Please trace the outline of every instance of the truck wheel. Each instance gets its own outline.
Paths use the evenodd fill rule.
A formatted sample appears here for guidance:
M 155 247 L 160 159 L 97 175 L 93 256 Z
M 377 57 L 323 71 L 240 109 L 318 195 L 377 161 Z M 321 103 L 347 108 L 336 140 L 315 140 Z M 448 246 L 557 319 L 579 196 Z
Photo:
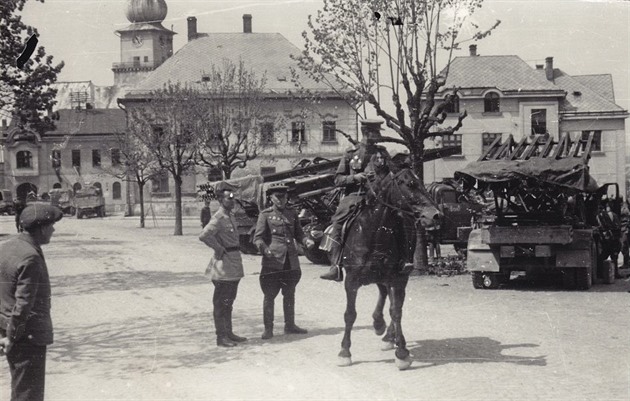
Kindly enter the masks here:
M 592 286 L 592 266 L 589 265 L 589 267 L 581 267 L 575 269 L 576 281 L 576 285 L 578 290 L 589 290 Z
M 563 288 L 567 290 L 575 290 L 576 288 L 576 273 L 575 269 L 564 269 L 562 272 Z
M 609 260 L 605 260 L 602 265 L 603 279 L 604 283 L 607 284 L 613 284 L 615 281 L 615 266 L 613 262 Z
M 77 219 L 81 219 L 83 217 L 82 212 L 80 209 L 77 209 L 76 213 L 76 217 Z
M 497 289 L 504 280 L 504 275 L 499 273 L 483 272 L 473 272 L 473 284 L 474 288 L 483 289 Z
M 330 261 L 327 253 L 323 251 L 318 248 L 314 248 L 309 250 L 308 248 L 304 247 L 304 253 L 307 259 L 314 264 L 329 265 Z

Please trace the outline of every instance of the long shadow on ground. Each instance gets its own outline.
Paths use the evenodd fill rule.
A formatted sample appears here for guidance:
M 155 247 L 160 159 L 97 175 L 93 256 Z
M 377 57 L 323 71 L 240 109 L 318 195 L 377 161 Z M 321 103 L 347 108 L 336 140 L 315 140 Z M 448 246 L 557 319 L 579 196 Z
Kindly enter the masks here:
M 423 368 L 454 363 L 512 363 L 520 365 L 541 366 L 546 366 L 546 356 L 527 357 L 504 354 L 503 351 L 515 348 L 529 348 L 538 347 L 538 344 L 521 343 L 523 344 L 502 344 L 498 341 L 485 337 L 469 337 L 467 338 L 455 338 L 439 340 L 424 340 L 416 342 L 411 342 L 407 345 L 413 357 L 414 362 L 425 364 Z

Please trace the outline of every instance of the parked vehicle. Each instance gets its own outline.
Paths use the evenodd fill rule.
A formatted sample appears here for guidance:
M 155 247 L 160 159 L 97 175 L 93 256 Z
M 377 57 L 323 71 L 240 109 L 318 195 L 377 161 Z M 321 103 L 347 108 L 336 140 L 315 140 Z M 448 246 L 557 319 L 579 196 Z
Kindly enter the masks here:
M 472 230 L 469 237 L 467 266 L 472 273 L 472 283 L 475 288 L 495 288 L 508 281 L 512 272 L 521 272 L 530 277 L 550 273 L 561 273 L 565 288 L 587 290 L 599 279 L 607 283 L 614 282 L 618 267 L 616 263 L 619 250 L 619 238 L 612 231 L 619 229 L 602 223 L 602 215 L 608 219 L 604 204 L 610 205 L 613 212 L 619 216 L 621 206 L 618 185 L 614 183 L 598 186 L 589 172 L 588 166 L 593 138 L 593 132 L 587 139 L 571 141 L 569 134 L 563 134 L 558 142 L 538 134 L 530 142 L 527 137 L 516 144 L 511 136 L 502 144 L 499 137 L 480 158 L 454 174 L 461 181 L 465 189 L 474 193 L 491 190 L 494 197 L 494 210 L 480 227 Z
M 105 202 L 100 189 L 93 187 L 89 187 L 75 192 L 74 199 L 74 206 L 76 210 L 76 216 L 78 220 L 85 216 L 92 215 L 99 217 L 105 217 Z
M 14 215 L 15 213 L 14 204 L 11 190 L 4 189 L 0 189 L 0 214 Z
M 74 191 L 70 189 L 52 189 L 49 193 L 51 205 L 56 206 L 60 208 L 64 214 L 70 215 L 74 215 L 76 212 L 76 208 L 74 202 Z

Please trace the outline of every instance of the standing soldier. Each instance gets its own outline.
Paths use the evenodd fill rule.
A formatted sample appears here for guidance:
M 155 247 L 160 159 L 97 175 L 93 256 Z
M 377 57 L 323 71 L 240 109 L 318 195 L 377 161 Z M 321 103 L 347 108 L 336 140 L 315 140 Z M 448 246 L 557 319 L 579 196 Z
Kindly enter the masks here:
M 340 258 L 342 251 L 342 243 L 341 232 L 343 223 L 354 213 L 366 196 L 366 184 L 369 174 L 365 170 L 373 155 L 379 151 L 384 153 L 389 160 L 389 155 L 384 147 L 375 144 L 383 138 L 380 133 L 382 121 L 374 120 L 362 120 L 362 141 L 347 151 L 340 162 L 335 175 L 335 186 L 344 188 L 344 194 L 331 221 L 332 231 L 329 236 L 332 243 L 331 266 L 328 272 L 320 276 L 322 279 L 338 281 L 343 281 L 343 275 Z
M 201 227 L 204 228 L 209 222 L 211 218 L 210 201 L 206 199 L 204 199 L 204 205 L 201 210 L 200 215 Z
M 230 185 L 224 182 L 217 184 L 216 192 L 220 207 L 200 234 L 199 239 L 214 250 L 214 254 L 208 266 L 207 272 L 215 287 L 213 298 L 213 314 L 217 339 L 217 345 L 221 347 L 234 347 L 237 343 L 246 341 L 247 339 L 234 334 L 232 328 L 232 314 L 233 306 L 240 280 L 244 275 L 242 259 L 239 246 L 239 235 L 236 221 L 232 213 L 235 203 L 234 194 Z
M 297 212 L 292 208 L 287 206 L 287 186 L 279 185 L 266 190 L 272 200 L 273 206 L 263 210 L 259 215 L 253 241 L 262 254 L 262 267 L 259 279 L 261 288 L 264 294 L 263 309 L 264 332 L 261 339 L 269 339 L 273 337 L 274 306 L 276 296 L 282 290 L 284 315 L 284 333 L 289 334 L 306 334 L 308 331 L 295 325 L 295 289 L 301 277 L 301 273 L 295 241 L 299 241 L 309 248 L 314 247 L 314 242 L 310 239 L 305 237 L 299 221 Z
M 51 289 L 49 275 L 41 246 L 49 243 L 55 230 L 52 225 L 63 217 L 60 208 L 48 205 L 29 205 L 20 213 L 20 225 L 23 231 L 16 236 L 3 242 L 0 246 L 0 320 L 0 355 L 5 354 L 8 362 L 11 379 L 11 401 L 21 400 L 36 401 L 44 399 L 46 361 L 47 346 L 53 343 L 53 329 L 51 317 Z

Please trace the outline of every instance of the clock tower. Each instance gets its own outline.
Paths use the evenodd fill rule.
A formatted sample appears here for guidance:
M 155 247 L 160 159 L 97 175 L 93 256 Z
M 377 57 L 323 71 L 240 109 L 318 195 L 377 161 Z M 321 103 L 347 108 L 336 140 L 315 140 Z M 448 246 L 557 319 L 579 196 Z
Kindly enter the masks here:
M 173 54 L 173 40 L 174 32 L 165 28 L 161 24 L 167 14 L 167 6 L 165 0 L 128 0 L 127 5 L 126 16 L 131 25 L 116 31 L 121 41 L 121 62 L 113 63 L 112 69 L 114 73 L 114 85 L 120 86 L 125 85 L 134 85 L 159 66 L 169 57 Z

